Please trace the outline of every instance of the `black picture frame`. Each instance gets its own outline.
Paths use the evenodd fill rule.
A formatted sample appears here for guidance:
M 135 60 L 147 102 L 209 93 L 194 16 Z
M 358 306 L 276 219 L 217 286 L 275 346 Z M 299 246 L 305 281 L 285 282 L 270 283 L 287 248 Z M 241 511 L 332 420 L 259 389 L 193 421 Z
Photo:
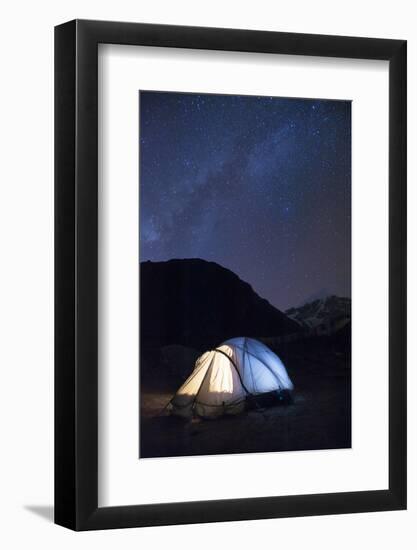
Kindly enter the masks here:
M 85 530 L 332 514 L 406 509 L 406 41 L 212 28 L 204 28 L 96 21 L 74 20 L 55 27 L 55 523 L 76 530 Z M 98 507 L 98 352 L 97 348 L 98 304 L 98 45 L 103 43 L 314 56 L 382 60 L 389 61 L 389 486 L 386 490 L 270 497 L 110 507 Z

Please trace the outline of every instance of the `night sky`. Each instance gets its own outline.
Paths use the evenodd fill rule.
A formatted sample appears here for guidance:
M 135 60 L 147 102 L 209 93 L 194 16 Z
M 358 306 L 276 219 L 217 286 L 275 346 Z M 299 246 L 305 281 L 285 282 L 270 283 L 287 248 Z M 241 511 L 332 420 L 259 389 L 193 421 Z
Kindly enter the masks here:
M 200 258 L 216 262 L 232 270 L 251 285 L 258 294 L 282 310 L 328 294 L 351 296 L 351 102 L 342 101 L 156 92 L 140 92 L 140 260 L 160 261 L 175 258 Z

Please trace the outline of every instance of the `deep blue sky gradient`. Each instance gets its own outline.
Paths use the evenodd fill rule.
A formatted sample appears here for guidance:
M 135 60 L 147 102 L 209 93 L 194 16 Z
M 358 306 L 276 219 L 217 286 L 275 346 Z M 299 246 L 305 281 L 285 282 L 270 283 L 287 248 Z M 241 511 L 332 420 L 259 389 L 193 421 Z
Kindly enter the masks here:
M 217 262 L 230 269 L 252 285 L 256 292 L 281 310 L 326 294 L 350 296 L 351 268 L 351 103 L 347 101 L 318 100 L 157 92 L 140 92 L 140 260 L 160 261 L 175 258 L 201 258 Z

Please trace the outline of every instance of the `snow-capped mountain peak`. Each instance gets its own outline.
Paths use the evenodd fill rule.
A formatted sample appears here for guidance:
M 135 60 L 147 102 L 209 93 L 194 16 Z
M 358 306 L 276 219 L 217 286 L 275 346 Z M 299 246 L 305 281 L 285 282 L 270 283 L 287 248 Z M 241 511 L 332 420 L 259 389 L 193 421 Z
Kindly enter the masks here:
M 299 307 L 289 309 L 285 311 L 286 315 L 298 323 L 304 329 L 313 331 L 319 333 L 332 333 L 346 325 L 351 320 L 351 299 L 332 295 L 320 299 L 314 300 Z

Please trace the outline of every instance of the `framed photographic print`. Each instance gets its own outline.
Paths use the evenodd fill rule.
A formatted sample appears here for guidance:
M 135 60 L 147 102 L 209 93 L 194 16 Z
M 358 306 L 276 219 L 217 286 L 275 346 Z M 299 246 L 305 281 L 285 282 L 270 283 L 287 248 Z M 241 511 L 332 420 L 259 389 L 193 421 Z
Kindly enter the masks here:
M 405 509 L 406 505 L 406 41 L 77 20 L 55 27 L 56 336 L 55 345 L 55 522 L 75 530 L 83 530 Z

